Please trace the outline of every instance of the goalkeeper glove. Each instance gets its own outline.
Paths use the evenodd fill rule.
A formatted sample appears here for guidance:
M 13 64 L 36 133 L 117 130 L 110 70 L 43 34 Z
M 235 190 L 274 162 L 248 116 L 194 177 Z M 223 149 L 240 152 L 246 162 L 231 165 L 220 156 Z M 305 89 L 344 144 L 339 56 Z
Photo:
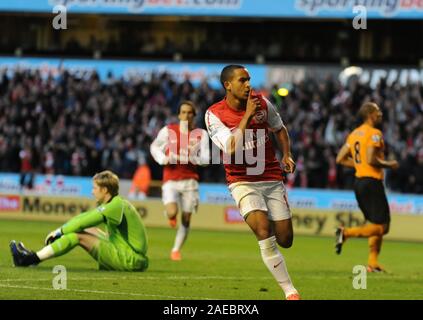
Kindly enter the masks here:
M 48 234 L 45 240 L 45 245 L 49 245 L 50 244 L 61 237 L 63 234 L 61 230 L 61 228 L 59 228 L 53 231 Z

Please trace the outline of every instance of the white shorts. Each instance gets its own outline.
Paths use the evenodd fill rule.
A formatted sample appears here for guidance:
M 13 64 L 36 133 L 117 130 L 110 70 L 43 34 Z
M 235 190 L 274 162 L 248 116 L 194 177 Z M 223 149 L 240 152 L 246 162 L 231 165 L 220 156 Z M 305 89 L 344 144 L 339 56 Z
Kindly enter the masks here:
M 162 198 L 164 205 L 171 203 L 178 203 L 183 213 L 184 212 L 196 213 L 199 201 L 199 186 L 197 181 L 193 179 L 189 179 L 185 180 L 176 180 L 178 181 L 170 180 L 162 185 Z
M 229 189 L 241 213 L 245 220 L 250 212 L 257 210 L 267 212 L 269 220 L 274 221 L 286 220 L 291 218 L 290 208 L 288 202 L 285 188 L 282 181 L 270 181 L 268 182 L 240 182 L 229 185 Z

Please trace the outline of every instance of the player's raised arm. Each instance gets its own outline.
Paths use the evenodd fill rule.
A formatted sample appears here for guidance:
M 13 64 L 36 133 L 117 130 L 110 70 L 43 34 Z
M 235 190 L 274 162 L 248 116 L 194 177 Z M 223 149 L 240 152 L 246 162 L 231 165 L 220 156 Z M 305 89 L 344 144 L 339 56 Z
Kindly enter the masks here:
M 238 148 L 242 148 L 243 144 L 245 131 L 256 112 L 260 109 L 261 103 L 258 97 L 252 95 L 253 90 L 251 88 L 248 98 L 246 106 L 246 111 L 238 127 L 234 130 L 229 142 L 229 146 L 228 151 L 229 154 L 234 154 Z
M 252 96 L 252 89 L 250 91 L 246 106 L 246 111 L 238 126 L 236 128 L 230 129 L 223 124 L 220 119 L 209 110 L 206 112 L 205 121 L 209 135 L 213 142 L 224 152 L 228 154 L 234 154 L 238 148 L 242 148 L 244 139 L 244 134 L 247 127 L 257 110 L 260 109 L 260 102 L 259 98 Z

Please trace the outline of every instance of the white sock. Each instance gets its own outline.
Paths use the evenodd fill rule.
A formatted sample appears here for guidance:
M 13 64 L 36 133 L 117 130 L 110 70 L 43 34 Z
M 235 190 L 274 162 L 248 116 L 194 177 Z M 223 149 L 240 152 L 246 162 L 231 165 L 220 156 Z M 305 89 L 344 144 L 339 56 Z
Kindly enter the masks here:
M 52 257 L 54 257 L 54 253 L 53 249 L 51 245 L 48 245 L 46 246 L 36 253 L 36 254 L 41 261 L 48 259 Z
M 258 242 L 261 250 L 261 254 L 263 261 L 276 280 L 283 290 L 286 297 L 294 293 L 298 293 L 294 287 L 289 276 L 286 266 L 285 261 L 283 256 L 278 249 L 275 236 L 271 237 Z
M 175 239 L 174 245 L 172 251 L 179 251 L 184 243 L 188 235 L 190 227 L 186 227 L 181 223 L 178 229 Z

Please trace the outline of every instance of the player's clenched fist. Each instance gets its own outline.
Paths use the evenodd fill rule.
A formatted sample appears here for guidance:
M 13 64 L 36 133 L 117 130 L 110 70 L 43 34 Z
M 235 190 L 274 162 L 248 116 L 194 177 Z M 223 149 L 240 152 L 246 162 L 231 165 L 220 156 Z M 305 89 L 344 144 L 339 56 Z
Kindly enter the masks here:
M 281 161 L 283 166 L 284 171 L 288 173 L 294 173 L 296 166 L 295 162 L 294 161 L 291 157 L 292 156 L 286 155 L 288 156 L 284 156 Z
M 61 228 L 59 228 L 49 233 L 45 239 L 45 245 L 51 244 L 52 243 L 56 240 L 60 238 L 63 234 L 62 233 Z

